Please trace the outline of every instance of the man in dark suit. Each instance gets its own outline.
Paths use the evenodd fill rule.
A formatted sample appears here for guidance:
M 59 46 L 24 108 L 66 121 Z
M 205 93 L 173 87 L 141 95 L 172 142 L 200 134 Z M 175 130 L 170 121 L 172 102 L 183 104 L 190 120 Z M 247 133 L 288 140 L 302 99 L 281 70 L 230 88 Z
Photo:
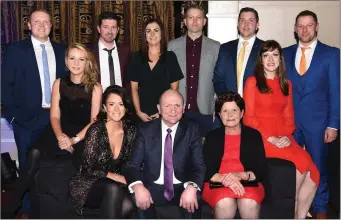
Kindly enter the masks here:
M 328 151 L 328 144 L 336 139 L 340 128 L 340 50 L 322 43 L 317 39 L 317 35 L 319 26 L 316 13 L 306 10 L 299 13 L 296 18 L 295 25 L 295 32 L 298 38 L 298 43 L 284 49 L 284 53 L 286 65 L 286 71 L 288 78 L 292 83 L 293 89 L 293 100 L 296 130 L 294 134 L 295 140 L 307 150 L 320 172 L 320 181 L 313 204 L 313 210 L 318 218 L 327 218 L 328 200 L 329 200 L 328 181 L 327 159 Z
M 219 51 L 218 59 L 215 66 L 213 80 L 213 84 L 215 92 L 218 96 L 228 91 L 238 92 L 242 97 L 245 84 L 248 77 L 253 75 L 260 46 L 264 41 L 259 39 L 256 37 L 259 27 L 259 19 L 258 12 L 252 8 L 246 7 L 241 9 L 238 18 L 238 22 L 237 26 L 239 35 L 238 39 L 222 44 Z M 222 125 L 220 119 L 216 118 L 213 128 L 219 127 Z
M 4 110 L 4 116 L 9 123 L 13 125 L 14 136 L 18 152 L 19 165 L 21 166 L 25 163 L 27 150 L 43 129 L 49 122 L 50 112 L 51 90 L 54 80 L 69 74 L 65 66 L 65 46 L 54 42 L 49 39 L 49 35 L 52 25 L 50 16 L 47 11 L 40 9 L 33 12 L 30 16 L 28 22 L 28 26 L 31 31 L 31 35 L 30 39 L 17 42 L 9 46 L 5 51 L 2 67 L 1 94 L 2 102 Z M 23 212 L 28 210 L 28 205 L 24 204 Z
M 99 41 L 91 45 L 91 51 L 95 54 L 97 62 L 99 66 L 100 72 L 100 77 L 99 81 L 101 84 L 104 90 L 111 85 L 118 85 L 127 88 L 127 91 L 130 91 L 129 86 L 129 82 L 124 74 L 131 55 L 130 47 L 124 44 L 120 44 L 115 41 L 120 30 L 118 26 L 120 19 L 115 13 L 111 12 L 104 12 L 99 15 L 97 29 L 99 36 Z
M 126 165 L 124 172 L 129 189 L 134 195 L 137 207 L 143 211 L 144 217 L 149 218 L 155 218 L 155 206 L 171 204 L 182 207 L 181 212 L 184 217 L 189 217 L 191 213 L 195 212 L 198 207 L 198 203 L 197 190 L 202 189 L 205 171 L 202 145 L 198 127 L 194 124 L 181 119 L 184 111 L 184 102 L 180 93 L 173 90 L 167 90 L 162 94 L 158 108 L 162 119 L 156 119 L 147 123 L 141 124 L 137 134 L 136 144 Z M 143 170 L 140 171 L 142 163 L 144 164 Z

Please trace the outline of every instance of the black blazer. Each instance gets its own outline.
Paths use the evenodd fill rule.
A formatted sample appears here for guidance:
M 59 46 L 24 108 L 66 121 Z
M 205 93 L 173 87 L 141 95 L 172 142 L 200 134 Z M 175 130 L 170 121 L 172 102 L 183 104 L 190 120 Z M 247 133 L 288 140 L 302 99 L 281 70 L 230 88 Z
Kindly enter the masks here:
M 128 185 L 139 180 L 145 183 L 155 182 L 159 177 L 160 173 L 162 150 L 162 142 L 161 138 L 162 134 L 161 127 L 161 119 L 156 119 L 149 122 L 141 123 L 137 131 L 136 143 L 126 164 L 123 173 L 127 180 Z M 203 157 L 202 143 L 199 131 L 198 126 L 190 122 L 184 120 L 180 120 L 175 136 L 173 148 L 173 165 L 175 177 L 180 181 L 184 183 L 188 181 L 192 181 L 202 188 L 204 179 L 205 169 Z M 142 172 L 140 172 L 141 163 L 145 163 Z
M 16 122 L 27 129 L 32 127 L 35 123 L 41 111 L 42 101 L 42 89 L 38 66 L 31 38 L 30 39 L 19 41 L 10 45 L 5 49 L 4 58 L 1 67 L 1 100 L 4 107 L 4 117 L 10 122 L 14 116 Z M 56 62 L 56 79 L 69 75 L 69 72 L 65 64 L 65 51 L 66 49 L 64 45 L 51 41 L 55 56 Z
M 245 171 L 252 171 L 255 175 L 257 181 L 262 181 L 265 177 L 267 168 L 266 159 L 263 141 L 261 134 L 256 130 L 248 126 L 242 125 L 241 130 L 240 161 L 244 167 Z M 224 153 L 225 131 L 225 127 L 221 127 L 211 131 L 206 135 L 204 146 L 204 160 L 206 168 L 205 181 L 206 183 L 212 178 L 214 174 L 218 173 L 220 166 Z

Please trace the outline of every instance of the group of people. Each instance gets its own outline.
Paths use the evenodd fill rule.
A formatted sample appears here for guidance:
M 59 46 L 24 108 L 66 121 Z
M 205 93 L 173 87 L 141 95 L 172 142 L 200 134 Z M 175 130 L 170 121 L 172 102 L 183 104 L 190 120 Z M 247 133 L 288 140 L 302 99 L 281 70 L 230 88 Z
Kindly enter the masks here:
M 20 173 L 15 192 L 6 210 L 8 216 L 13 215 L 18 208 L 25 193 L 31 185 L 42 158 L 49 160 L 62 159 L 71 160 L 77 171 L 70 181 L 70 197 L 78 214 L 82 215 L 85 207 L 101 209 L 101 218 L 129 218 L 137 207 L 142 218 L 155 218 L 155 206 L 171 204 L 180 206 L 183 217 L 188 217 L 197 211 L 200 198 L 212 206 L 215 218 L 234 218 L 237 208 L 242 218 L 258 218 L 264 195 L 263 181 L 266 175 L 266 158 L 278 158 L 292 161 L 296 167 L 296 195 L 295 218 L 305 218 L 312 204 L 317 218 L 326 218 L 328 197 L 326 161 L 328 149 L 326 145 L 336 139 L 340 123 L 339 113 L 340 95 L 340 50 L 317 41 L 318 23 L 316 13 L 306 10 L 296 16 L 295 29 L 299 43 L 284 49 L 274 40 L 263 41 L 255 37 L 259 27 L 259 17 L 255 8 L 241 8 L 238 18 L 239 39 L 222 44 L 203 35 L 203 28 L 207 21 L 205 11 L 201 6 L 194 4 L 185 9 L 184 21 L 188 34 L 167 43 L 162 22 L 158 19 L 146 20 L 140 51 L 130 54 L 130 47 L 115 42 L 119 29 L 119 18 L 113 12 L 104 12 L 100 15 L 97 28 L 100 40 L 89 47 L 74 42 L 67 48 L 49 39 L 52 22 L 47 11 L 40 9 L 32 12 L 28 20 L 31 38 L 11 45 L 6 49 L 2 65 L 2 102 L 4 109 L 4 117 L 12 124 L 19 157 Z M 22 212 L 28 212 L 28 203 L 24 196 Z

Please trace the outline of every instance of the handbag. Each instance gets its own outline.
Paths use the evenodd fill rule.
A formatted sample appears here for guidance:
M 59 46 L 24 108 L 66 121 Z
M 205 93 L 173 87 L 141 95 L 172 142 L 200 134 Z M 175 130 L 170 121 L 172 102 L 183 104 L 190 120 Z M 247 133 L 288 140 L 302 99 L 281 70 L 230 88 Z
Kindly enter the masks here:
M 241 180 L 240 183 L 245 187 L 258 187 L 258 181 L 256 180 L 247 181 L 245 180 Z M 217 188 L 221 188 L 225 186 L 220 182 L 209 181 L 210 188 L 212 189 Z

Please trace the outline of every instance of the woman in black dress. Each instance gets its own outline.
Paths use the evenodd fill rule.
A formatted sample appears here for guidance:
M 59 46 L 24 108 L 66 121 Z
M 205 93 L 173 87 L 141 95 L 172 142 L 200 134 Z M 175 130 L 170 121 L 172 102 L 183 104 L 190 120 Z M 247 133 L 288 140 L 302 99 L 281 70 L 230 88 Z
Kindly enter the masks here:
M 37 140 L 33 144 L 31 150 L 29 151 L 27 160 L 20 172 L 19 178 L 16 185 L 14 194 L 6 207 L 4 215 L 9 217 L 14 215 L 16 210 L 19 206 L 22 197 L 31 184 L 38 169 L 42 157 L 46 160 L 63 159 L 72 160 L 76 168 L 80 162 L 81 155 L 83 151 L 83 140 L 87 129 L 93 123 L 100 108 L 102 89 L 101 85 L 97 83 L 98 73 L 98 68 L 93 54 L 82 44 L 75 43 L 69 46 L 66 52 L 65 62 L 70 72 L 70 76 L 55 80 L 52 89 L 52 94 L 50 114 L 50 123 L 44 130 Z
M 136 133 L 136 126 L 130 122 L 129 117 L 132 112 L 132 107 L 131 102 L 124 88 L 115 85 L 107 88 L 104 93 L 102 99 L 102 108 L 96 122 L 88 129 L 85 140 L 85 148 L 82 163 L 78 171 L 71 181 L 70 186 L 71 197 L 77 212 L 79 215 L 83 215 L 83 207 L 96 208 L 100 208 L 100 218 L 128 218 L 131 216 L 134 206 L 131 200 L 126 184 L 126 179 L 122 174 L 121 169 L 128 158 L 134 145 Z
M 130 65 L 128 65 L 128 76 L 131 83 L 131 90 L 132 98 L 136 113 L 140 120 L 146 122 L 159 117 L 157 106 L 161 94 L 168 89 L 178 90 L 179 82 L 184 77 L 177 60 L 175 53 L 171 51 L 167 51 L 167 42 L 162 22 L 158 19 L 149 19 L 146 23 L 141 43 L 141 51 L 132 53 L 132 59 Z

